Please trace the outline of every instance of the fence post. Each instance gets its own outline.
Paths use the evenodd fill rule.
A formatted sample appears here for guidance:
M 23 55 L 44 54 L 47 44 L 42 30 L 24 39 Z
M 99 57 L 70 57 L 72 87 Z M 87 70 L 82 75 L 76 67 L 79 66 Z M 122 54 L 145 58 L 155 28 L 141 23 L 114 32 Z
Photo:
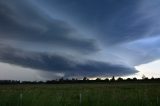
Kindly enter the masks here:
M 159 99 L 157 95 L 157 106 L 159 101 L 158 99 Z
M 80 106 L 81 106 L 82 98 L 82 94 L 80 92 L 79 96 L 79 100 Z
M 23 95 L 24 94 L 20 93 L 20 106 L 22 106 L 22 103 Z

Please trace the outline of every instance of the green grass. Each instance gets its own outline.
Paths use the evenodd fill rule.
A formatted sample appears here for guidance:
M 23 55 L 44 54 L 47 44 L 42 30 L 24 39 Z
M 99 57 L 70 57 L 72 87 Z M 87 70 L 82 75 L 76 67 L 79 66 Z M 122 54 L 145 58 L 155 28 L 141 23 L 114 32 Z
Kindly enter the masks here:
M 48 85 L 0 85 L 0 106 L 160 106 L 160 84 L 131 84 L 121 83 L 115 84 L 117 83 L 113 83 L 111 84 L 70 84 Z M 81 94 L 81 99 L 80 97 Z

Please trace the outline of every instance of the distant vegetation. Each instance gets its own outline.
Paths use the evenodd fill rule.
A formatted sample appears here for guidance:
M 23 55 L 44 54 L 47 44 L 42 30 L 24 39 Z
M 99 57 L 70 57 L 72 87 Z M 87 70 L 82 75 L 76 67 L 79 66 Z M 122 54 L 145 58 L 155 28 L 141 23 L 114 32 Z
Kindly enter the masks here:
M 9 80 L 0 80 L 0 84 L 68 84 L 72 83 L 70 84 L 75 83 L 109 83 L 116 82 L 114 83 L 128 82 L 133 83 L 131 82 L 135 83 L 139 83 L 144 82 L 142 83 L 153 82 L 157 83 L 159 82 L 160 84 L 160 78 L 152 78 L 154 77 L 150 78 L 150 79 L 144 76 L 142 76 L 142 79 L 132 78 L 130 78 L 124 79 L 120 77 L 116 79 L 115 79 L 114 75 L 111 79 L 107 78 L 102 80 L 101 78 L 97 78 L 94 80 L 90 80 L 86 77 L 85 77 L 81 80 L 73 78 L 71 79 L 67 79 L 61 78 L 57 80 L 53 80 L 41 81 L 25 81 Z

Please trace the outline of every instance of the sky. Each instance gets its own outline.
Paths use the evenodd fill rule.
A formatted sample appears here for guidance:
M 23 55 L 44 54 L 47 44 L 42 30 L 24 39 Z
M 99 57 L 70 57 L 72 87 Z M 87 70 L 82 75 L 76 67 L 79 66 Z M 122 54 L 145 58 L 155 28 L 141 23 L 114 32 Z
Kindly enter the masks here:
M 13 0 L 1 0 L 0 3 L 0 73 L 0 79 L 27 80 L 44 80 L 57 79 L 62 77 L 67 78 L 82 78 L 85 76 L 90 78 L 118 76 L 123 77 L 140 77 L 144 74 L 148 77 L 160 77 L 160 1 L 158 0 L 150 1 L 152 0 Z

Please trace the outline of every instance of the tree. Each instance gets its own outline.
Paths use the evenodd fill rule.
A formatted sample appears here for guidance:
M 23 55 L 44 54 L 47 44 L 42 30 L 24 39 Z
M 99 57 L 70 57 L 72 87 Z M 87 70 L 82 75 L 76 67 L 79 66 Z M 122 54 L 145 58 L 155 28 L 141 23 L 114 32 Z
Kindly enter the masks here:
M 112 82 L 116 82 L 115 81 L 114 75 L 110 81 Z
M 147 78 L 143 73 L 142 78 L 144 80 Z
M 132 81 L 132 79 L 131 78 L 127 78 L 126 81 Z
M 62 78 L 59 79 L 59 82 L 63 82 L 64 80 L 63 76 Z
M 104 81 L 109 82 L 109 79 L 107 78 L 104 79 L 106 80 Z
M 119 81 L 123 81 L 123 78 L 120 77 L 116 80 Z
M 101 81 L 101 78 L 96 78 L 96 81 Z
M 147 81 L 148 79 L 149 78 L 144 75 L 142 75 L 142 80 Z
M 88 80 L 87 77 L 84 77 L 83 80 L 84 81 Z
M 151 81 L 152 79 L 152 81 L 156 79 L 152 76 Z
M 133 81 L 137 81 L 137 78 L 135 77 L 134 76 Z

